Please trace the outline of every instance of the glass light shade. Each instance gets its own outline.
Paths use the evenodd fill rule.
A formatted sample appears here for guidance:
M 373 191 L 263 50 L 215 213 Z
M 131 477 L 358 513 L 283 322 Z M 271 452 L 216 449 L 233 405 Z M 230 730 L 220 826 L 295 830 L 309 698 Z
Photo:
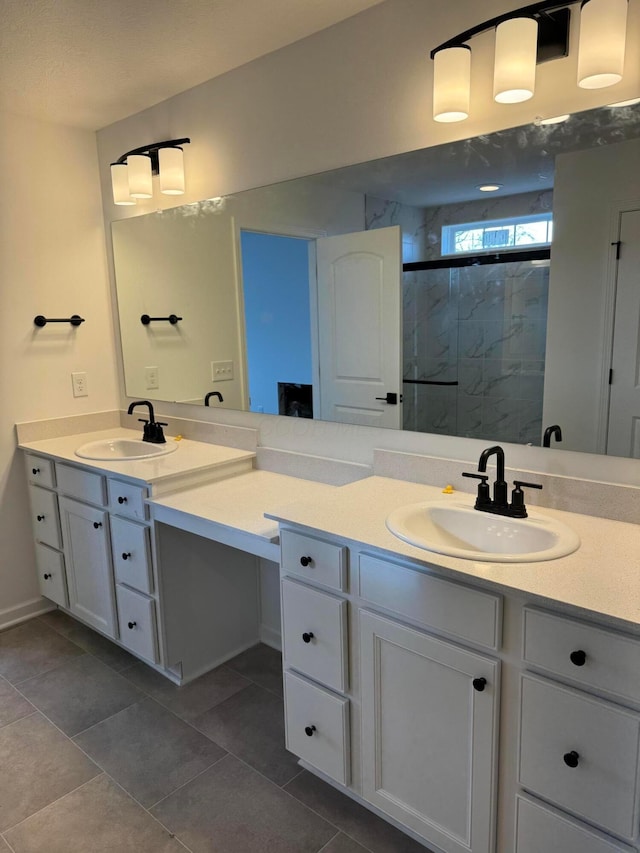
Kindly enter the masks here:
M 619 108 L 632 106 L 640 103 L 640 98 L 634 98 L 632 99 L 626 100 L 610 104 L 609 103 L 609 108 Z
M 626 39 L 626 29 L 628 0 L 587 0 L 581 8 L 578 59 L 578 84 L 581 88 L 590 89 L 602 88 L 613 85 L 621 81 L 623 74 Z
M 434 55 L 433 116 L 435 121 L 446 123 L 458 122 L 467 119 L 469 115 L 470 101 L 471 49 L 465 46 L 442 49 Z
M 499 103 L 519 103 L 529 99 L 534 95 L 536 70 L 538 22 L 531 18 L 513 18 L 498 25 L 496 29 L 494 76 L 494 100 Z
M 185 188 L 184 163 L 182 149 L 169 147 L 159 149 L 158 154 L 159 160 L 160 189 L 163 194 L 172 195 L 179 195 L 184 194 Z
M 128 168 L 126 164 L 111 164 L 111 172 L 113 199 L 116 205 L 135 205 L 136 201 L 130 194 L 128 179 Z
M 131 197 L 145 199 L 152 198 L 153 192 L 151 158 L 147 155 L 129 155 L 127 159 L 128 177 L 129 190 Z

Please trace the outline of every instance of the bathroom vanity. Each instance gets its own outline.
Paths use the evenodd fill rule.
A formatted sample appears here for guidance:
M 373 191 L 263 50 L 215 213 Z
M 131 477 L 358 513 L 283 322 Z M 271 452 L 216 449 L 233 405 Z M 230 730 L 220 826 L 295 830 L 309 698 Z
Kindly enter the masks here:
M 93 462 L 76 457 L 73 450 L 90 436 L 76 436 L 24 444 L 42 594 L 181 684 L 258 641 L 258 559 L 279 561 L 287 746 L 302 764 L 436 851 L 481 853 L 604 853 L 638 850 L 640 806 L 640 526 L 541 508 L 539 515 L 564 523 L 582 540 L 579 549 L 558 559 L 535 562 L 489 562 L 431 553 L 390 533 L 384 521 L 397 508 L 427 500 L 474 502 L 470 495 L 378 476 L 336 487 L 252 468 L 254 453 L 185 440 L 170 456 L 138 462 Z

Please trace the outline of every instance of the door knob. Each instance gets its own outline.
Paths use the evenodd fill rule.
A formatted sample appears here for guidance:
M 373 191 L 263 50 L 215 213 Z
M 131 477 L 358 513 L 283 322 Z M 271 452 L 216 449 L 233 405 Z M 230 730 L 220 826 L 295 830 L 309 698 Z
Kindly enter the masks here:
M 398 405 L 398 394 L 394 392 L 387 392 L 386 397 L 377 397 L 374 399 L 378 400 L 383 401 L 390 405 Z
M 102 527 L 102 522 L 95 522 L 94 521 L 93 526 L 96 530 Z
M 475 690 L 479 692 L 483 692 L 487 684 L 487 679 L 483 677 L 474 678 L 472 683 Z
M 587 656 L 584 650 L 576 650 L 570 653 L 570 660 L 575 666 L 580 667 L 585 665 Z
M 39 522 L 44 521 L 45 517 L 45 515 L 37 515 L 37 519 Z
M 579 763 L 579 753 L 573 750 L 563 755 L 563 760 L 566 765 L 571 768 L 576 768 Z
M 306 632 L 302 634 L 302 638 L 303 640 L 306 644 L 310 643 L 313 638 L 314 638 L 314 634 L 311 632 Z
M 134 621 L 130 621 L 127 623 L 129 629 L 132 630 L 137 626 L 137 623 Z
M 309 737 L 313 736 L 313 735 L 316 731 L 317 730 L 315 725 L 310 725 L 312 726 L 306 726 L 305 729 L 305 734 Z
M 131 558 L 131 552 L 123 552 L 121 556 L 124 561 L 129 560 L 127 559 Z

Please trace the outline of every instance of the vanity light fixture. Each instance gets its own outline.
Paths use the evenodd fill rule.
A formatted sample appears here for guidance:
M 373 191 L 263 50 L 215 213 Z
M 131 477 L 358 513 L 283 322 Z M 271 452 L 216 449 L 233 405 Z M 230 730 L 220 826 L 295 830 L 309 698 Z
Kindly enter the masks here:
M 476 187 L 479 191 L 487 193 L 494 192 L 498 191 L 503 188 L 503 185 L 498 183 L 491 183 L 487 184 L 480 185 Z
M 565 114 L 556 116 L 544 118 L 540 117 L 536 117 L 534 124 L 537 126 L 543 126 L 554 125 L 559 124 L 565 122 L 570 118 L 570 114 Z
M 190 142 L 189 137 L 155 143 L 128 151 L 111 164 L 112 187 L 114 203 L 118 205 L 135 205 L 137 198 L 146 199 L 153 197 L 153 175 L 159 175 L 160 191 L 168 195 L 179 195 L 184 193 L 185 184 L 182 146 Z
M 640 103 L 640 97 L 626 100 L 614 103 L 608 105 L 609 108 L 620 108 L 633 106 Z
M 437 122 L 460 122 L 469 116 L 471 84 L 471 49 L 467 43 L 475 36 L 491 30 L 495 30 L 495 45 L 493 91 L 495 102 L 507 104 L 523 102 L 534 96 L 537 64 L 569 56 L 570 8 L 580 3 L 580 34 L 578 50 L 578 85 L 583 88 L 600 88 L 616 84 L 622 79 L 625 49 L 628 0 L 542 0 L 484 22 L 448 40 L 432 50 L 430 55 L 434 63 L 433 116 Z

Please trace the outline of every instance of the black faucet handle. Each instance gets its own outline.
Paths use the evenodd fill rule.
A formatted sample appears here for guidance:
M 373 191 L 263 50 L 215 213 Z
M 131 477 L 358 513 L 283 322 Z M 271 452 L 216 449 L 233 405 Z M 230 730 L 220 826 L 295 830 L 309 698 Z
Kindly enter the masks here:
M 479 480 L 475 505 L 475 509 L 482 509 L 487 507 L 491 503 L 489 486 L 488 485 L 489 475 L 476 473 L 463 472 L 462 476 Z
M 514 480 L 514 484 L 517 490 L 521 490 L 523 486 L 524 487 L 529 488 L 533 488 L 541 490 L 544 488 L 541 484 L 530 483 L 524 481 Z
M 529 483 L 524 481 L 514 480 L 514 484 L 515 488 L 512 491 L 511 496 L 510 515 L 513 517 L 522 518 L 526 518 L 528 514 L 526 508 L 524 501 L 524 493 L 521 487 L 540 489 L 544 488 L 539 484 Z
M 143 423 L 145 424 L 149 424 L 149 420 L 148 419 L 138 418 L 138 421 Z

